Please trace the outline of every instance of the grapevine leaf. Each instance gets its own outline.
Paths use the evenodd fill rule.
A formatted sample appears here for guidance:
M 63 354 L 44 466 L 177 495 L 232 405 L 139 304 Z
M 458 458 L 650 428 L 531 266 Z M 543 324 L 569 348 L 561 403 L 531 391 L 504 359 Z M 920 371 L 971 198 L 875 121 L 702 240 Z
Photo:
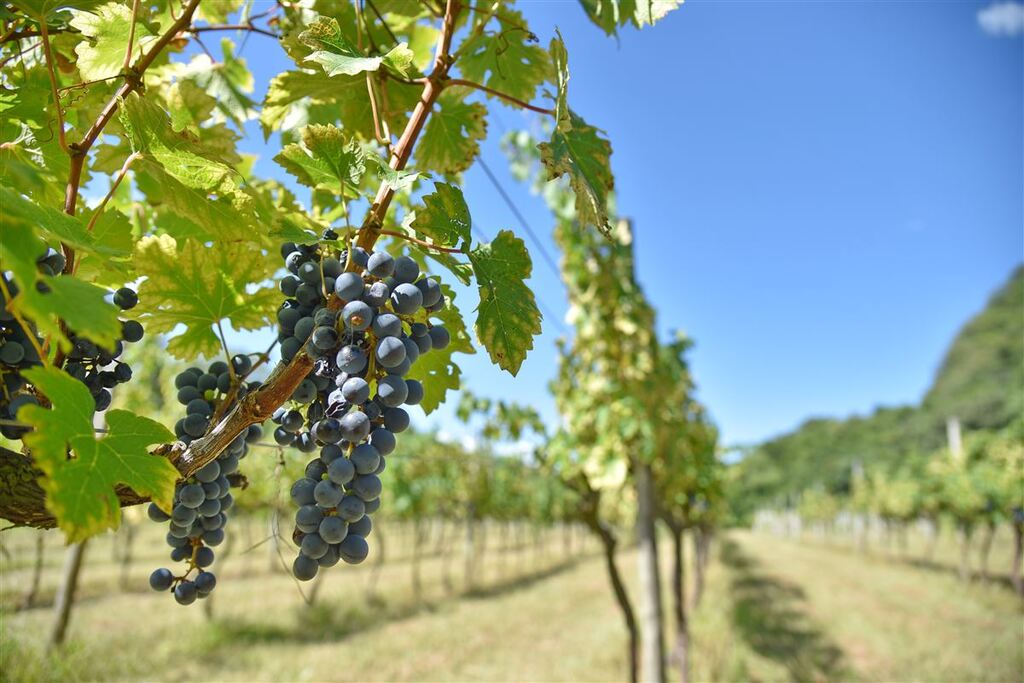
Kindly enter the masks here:
M 480 302 L 477 308 L 476 335 L 487 350 L 491 360 L 514 376 L 518 371 L 528 351 L 533 348 L 533 336 L 541 333 L 541 315 L 536 304 L 533 292 L 523 282 L 530 277 L 532 266 L 531 259 L 523 241 L 507 230 L 501 230 L 492 242 L 479 245 L 469 253 L 479 290 Z
M 359 144 L 354 141 L 347 142 L 341 129 L 328 125 L 311 125 L 304 128 L 302 136 L 303 144 L 288 144 L 274 159 L 302 184 L 308 187 L 325 190 L 337 195 L 358 196 L 360 183 L 365 170 L 365 156 Z
M 435 183 L 435 192 L 423 197 L 424 207 L 416 212 L 408 226 L 429 238 L 433 243 L 446 247 L 455 247 L 467 252 L 471 238 L 471 217 L 462 192 L 458 187 L 444 183 Z
M 221 44 L 223 59 L 217 63 L 207 55 L 201 54 L 194 57 L 185 71 L 185 77 L 193 81 L 204 91 L 216 100 L 218 111 L 226 118 L 234 122 L 240 127 L 248 120 L 256 116 L 256 103 L 248 96 L 253 92 L 254 80 L 245 60 L 234 56 L 234 43 L 228 39 L 222 39 Z
M 27 406 L 19 411 L 18 418 L 35 428 L 23 438 L 45 476 L 39 481 L 46 494 L 46 504 L 70 542 L 80 541 L 105 530 L 117 528 L 120 521 L 120 508 L 115 487 L 124 484 L 140 495 L 151 497 L 162 509 L 169 510 L 173 502 L 174 487 L 179 473 L 166 458 L 149 454 L 146 450 L 148 446 L 173 441 L 174 435 L 157 422 L 124 410 L 111 410 L 106 413 L 108 433 L 97 440 L 92 421 L 95 404 L 85 385 L 58 369 L 37 367 L 24 371 L 25 377 L 46 395 L 53 407 Z
M 206 0 L 198 7 L 198 13 L 211 24 L 221 24 L 226 23 L 230 15 L 239 10 L 244 0 Z
M 71 9 L 90 11 L 105 3 L 106 0 L 16 0 L 8 3 L 37 19 L 41 19 L 51 14 L 56 10 Z
M 576 207 L 578 219 L 582 224 L 595 226 L 607 236 L 611 231 L 608 215 L 608 196 L 614 183 L 610 168 L 611 144 L 601 137 L 597 128 L 589 125 L 573 112 L 569 111 L 568 118 L 557 125 L 549 142 L 540 144 L 541 161 L 547 170 L 547 180 L 553 180 L 567 174 L 572 189 L 576 197 Z
M 138 311 L 146 316 L 148 329 L 160 333 L 170 333 L 179 323 L 185 330 L 169 340 L 168 352 L 182 359 L 191 359 L 201 355 L 211 356 L 217 353 L 219 344 L 215 329 L 225 320 L 236 330 L 258 329 L 270 323 L 278 294 L 273 287 L 250 288 L 268 277 L 265 259 L 260 251 L 243 244 L 221 244 L 211 249 L 196 240 L 186 240 L 180 251 L 173 237 L 163 235 L 143 238 L 137 245 L 134 262 L 138 273 L 148 278 L 140 285 Z
M 78 11 L 70 22 L 71 26 L 79 30 L 85 39 L 78 43 L 75 49 L 78 59 L 76 63 L 83 80 L 89 81 L 115 77 L 121 72 L 132 27 L 132 12 L 128 6 L 115 2 L 110 2 L 90 12 Z M 132 61 L 139 57 L 155 39 L 155 34 L 145 22 L 136 20 L 134 29 L 135 35 L 132 45 Z
M 450 90 L 442 93 L 438 100 L 439 109 L 433 112 L 428 120 L 416 149 L 416 164 L 423 169 L 444 174 L 455 174 L 467 170 L 479 153 L 481 140 L 486 137 L 487 127 L 486 115 L 488 110 L 483 103 L 468 103 L 455 92 Z
M 462 49 L 464 53 L 459 60 L 459 66 L 466 78 L 522 100 L 532 100 L 537 88 L 549 77 L 551 67 L 547 51 L 535 44 L 538 38 L 526 28 L 526 22 L 520 12 L 502 7 L 495 15 L 500 25 L 500 30 L 497 35 L 478 34 L 464 42 Z
M 79 278 L 47 276 L 38 272 L 35 261 L 46 252 L 47 243 L 55 244 L 59 241 L 76 248 L 82 256 L 111 257 L 126 253 L 110 246 L 96 244 L 79 220 L 48 207 L 43 207 L 0 185 L 0 236 L 0 263 L 12 272 L 21 292 L 13 301 L 15 308 L 33 321 L 40 333 L 52 336 L 65 346 L 68 342 L 56 319 L 63 319 L 70 328 L 109 348 L 113 345 L 120 331 L 116 307 L 104 301 L 105 290 Z
M 421 381 L 424 387 L 424 397 L 419 406 L 428 414 L 434 411 L 444 401 L 449 390 L 459 390 L 461 371 L 459 367 L 452 359 L 452 354 L 457 353 L 472 354 L 476 353 L 458 309 L 454 306 L 455 292 L 447 285 L 442 284 L 441 289 L 447 301 L 446 306 L 440 311 L 429 315 L 438 318 L 449 333 L 452 342 L 444 349 L 434 349 L 422 354 L 409 372 L 409 377 Z
M 122 106 L 121 121 L 134 151 L 145 153 L 145 159 L 157 162 L 166 173 L 185 186 L 208 194 L 229 195 L 235 192 L 239 178 L 236 170 L 223 163 L 206 158 L 195 151 L 197 147 L 195 138 L 183 133 L 175 133 L 165 112 L 152 102 L 134 94 L 128 97 Z
M 134 94 L 127 97 L 121 108 L 120 120 L 134 151 L 145 153 L 133 167 L 138 186 L 160 213 L 158 225 L 179 237 L 187 236 L 230 241 L 254 241 L 263 234 L 257 226 L 249 197 L 237 187 L 241 179 L 236 169 L 222 162 L 200 154 L 205 149 L 193 136 L 185 132 L 175 133 L 165 112 L 152 102 Z
M 368 57 L 342 33 L 337 20 L 331 17 L 321 17 L 298 36 L 300 42 L 315 50 L 304 60 L 320 64 L 328 76 L 347 75 L 352 76 L 368 71 L 377 71 L 383 64 L 403 76 L 407 76 L 415 55 L 406 43 L 401 43 L 383 56 Z
M 469 286 L 471 282 L 471 278 L 473 273 L 471 264 L 459 261 L 450 253 L 431 251 L 426 252 L 427 256 L 445 268 L 459 280 L 464 285 Z
M 200 126 L 209 118 L 216 106 L 216 99 L 210 95 L 193 81 L 188 80 L 173 83 L 167 91 L 167 100 L 172 128 L 175 132 L 188 131 L 196 135 L 200 134 Z
M 682 0 L 580 0 L 582 6 L 592 21 L 609 35 L 615 35 L 619 27 L 631 23 L 638 28 L 642 28 L 646 25 L 653 25 L 671 11 L 677 8 L 682 4 Z
M 366 160 L 373 163 L 377 166 L 378 172 L 378 176 L 383 184 L 391 188 L 394 192 L 401 192 L 410 189 L 419 177 L 420 173 L 414 171 L 396 170 L 391 168 L 384 159 L 378 156 L 367 156 Z
M 289 71 L 275 77 L 270 82 L 260 118 L 265 138 L 274 130 L 289 131 L 306 124 L 313 115 L 312 108 L 320 123 L 340 121 L 346 131 L 366 139 L 374 139 L 374 126 L 371 105 L 367 93 L 365 77 L 361 75 L 354 77 L 343 76 L 331 77 L 321 72 Z M 420 93 L 419 88 L 401 86 L 388 88 L 381 98 L 386 101 L 381 108 L 391 130 L 401 130 Z

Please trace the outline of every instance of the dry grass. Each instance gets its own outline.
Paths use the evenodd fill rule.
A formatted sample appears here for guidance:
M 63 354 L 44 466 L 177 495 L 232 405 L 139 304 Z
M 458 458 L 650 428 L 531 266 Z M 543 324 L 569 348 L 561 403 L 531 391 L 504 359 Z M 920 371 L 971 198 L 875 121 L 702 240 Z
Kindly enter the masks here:
M 70 680 L 363 681 L 385 680 L 596 681 L 625 679 L 624 633 L 594 544 L 564 555 L 561 534 L 551 534 L 543 555 L 530 544 L 515 552 L 500 553 L 494 529 L 476 589 L 464 591 L 460 546 L 449 554 L 453 591 L 445 590 L 441 559 L 435 555 L 422 564 L 423 594 L 417 601 L 411 590 L 407 529 L 385 522 L 387 560 L 379 575 L 376 595 L 369 594 L 374 561 L 358 567 L 338 567 L 327 574 L 313 607 L 304 603 L 289 576 L 273 569 L 277 560 L 266 544 L 242 553 L 261 539 L 262 526 L 237 525 L 237 546 L 219 565 L 219 585 L 208 616 L 200 605 L 180 608 L 166 595 L 153 594 L 146 585 L 147 573 L 162 563 L 163 551 L 152 525 L 142 525 L 136 557 L 122 590 L 112 535 L 98 540 L 90 547 L 67 647 L 57 655 L 46 655 L 43 645 L 52 614 L 47 604 L 59 578 L 61 557 L 56 545 L 47 548 L 41 608 L 15 611 L 30 574 L 32 540 L 29 532 L 6 532 L 2 539 L 10 555 L 2 562 L 0 668 L 4 681 Z M 703 604 L 694 616 L 694 679 L 719 681 L 854 680 L 1021 680 L 1024 670 L 1020 653 L 1021 611 L 1015 597 L 1002 585 L 959 585 L 947 564 L 925 569 L 903 561 L 858 556 L 850 550 L 734 532 L 718 546 Z M 619 559 L 623 571 L 632 579 L 636 558 L 628 551 Z

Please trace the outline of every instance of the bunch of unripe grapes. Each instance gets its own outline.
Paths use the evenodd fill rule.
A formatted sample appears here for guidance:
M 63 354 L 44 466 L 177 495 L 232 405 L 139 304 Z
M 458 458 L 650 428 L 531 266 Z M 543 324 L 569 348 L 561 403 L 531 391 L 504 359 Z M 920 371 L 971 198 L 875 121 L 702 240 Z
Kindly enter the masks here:
M 311 580 L 321 567 L 364 561 L 369 550 L 366 538 L 372 528 L 369 515 L 379 508 L 385 457 L 395 450 L 397 433 L 409 428 L 409 414 L 400 406 L 419 404 L 424 394 L 421 382 L 405 377 L 421 354 L 448 346 L 451 337 L 444 327 L 430 323 L 430 314 L 440 311 L 445 304 L 438 280 L 421 276 L 418 264 L 408 256 L 393 257 L 384 251 L 369 253 L 359 248 L 352 249 L 352 266 L 348 268 L 348 252 L 332 252 L 326 245 L 286 243 L 281 250 L 288 273 L 279 285 L 287 297 L 278 314 L 282 360 L 289 361 L 302 349 L 315 359 L 313 368 L 291 397 L 291 407 L 282 407 L 273 416 L 275 442 L 309 453 L 320 451 L 306 466 L 305 475 L 291 487 L 291 498 L 298 507 L 293 538 L 301 550 L 293 565 L 293 573 L 299 580 Z
M 213 461 L 200 468 L 196 473 L 176 485 L 173 506 L 169 515 L 154 504 L 149 504 L 148 513 L 153 522 L 168 522 L 167 544 L 172 548 L 170 555 L 172 562 L 186 562 L 185 570 L 177 576 L 168 568 L 158 568 L 150 576 L 150 586 L 157 591 L 171 590 L 178 604 L 186 605 L 208 596 L 216 586 L 216 576 L 209 569 L 216 557 L 212 548 L 223 543 L 228 512 L 234 504 L 229 476 L 238 470 L 239 462 L 248 453 L 248 445 L 262 438 L 262 427 L 253 425 L 240 435 Z M 175 378 L 179 402 L 186 407 L 186 416 L 174 426 L 178 438 L 187 444 L 206 433 L 211 419 L 219 409 L 224 412 L 242 395 L 259 387 L 255 383 L 245 384 L 243 379 L 253 366 L 249 356 L 238 355 L 231 358 L 231 366 L 222 361 L 213 362 L 205 373 L 197 367 L 188 368 Z
M 0 290 L 0 393 L 0 434 L 9 439 L 20 439 L 31 428 L 16 423 L 18 410 L 25 405 L 39 405 L 39 400 L 22 375 L 22 371 L 42 364 L 37 349 L 42 347 L 43 343 L 30 323 L 26 330 L 7 307 L 8 303 Z M 119 359 L 124 349 L 124 342 L 137 342 L 143 338 L 143 327 L 137 320 L 121 320 L 121 335 L 112 348 L 105 348 L 71 330 L 67 330 L 71 348 L 65 357 L 63 365 L 64 370 L 87 387 L 94 401 L 96 412 L 104 411 L 110 406 L 112 399 L 111 389 L 130 380 L 132 376 L 131 366 Z M 53 277 L 59 276 L 65 267 L 65 258 L 62 253 L 51 248 L 36 261 L 40 273 Z M 122 310 L 129 310 L 139 302 L 136 292 L 128 287 L 123 287 L 113 292 L 112 301 Z M 5 287 L 13 300 L 20 291 L 18 283 L 6 273 L 0 271 Z M 35 286 L 41 293 L 48 294 L 48 288 L 44 281 L 38 281 Z

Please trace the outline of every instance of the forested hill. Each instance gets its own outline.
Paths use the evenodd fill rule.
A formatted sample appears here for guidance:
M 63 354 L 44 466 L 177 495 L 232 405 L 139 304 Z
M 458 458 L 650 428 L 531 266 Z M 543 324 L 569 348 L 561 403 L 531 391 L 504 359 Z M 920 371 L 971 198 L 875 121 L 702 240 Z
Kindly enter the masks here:
M 915 467 L 945 444 L 945 418 L 956 415 L 967 430 L 999 429 L 1024 412 L 1024 266 L 1017 267 L 1006 284 L 993 295 L 984 309 L 965 324 L 952 342 L 921 405 L 878 409 L 869 416 L 844 419 L 812 418 L 792 432 L 760 444 L 736 465 L 733 499 L 740 516 L 763 505 L 782 502 L 787 496 L 820 484 L 834 492 L 848 489 L 851 465 L 858 460 L 866 469 Z

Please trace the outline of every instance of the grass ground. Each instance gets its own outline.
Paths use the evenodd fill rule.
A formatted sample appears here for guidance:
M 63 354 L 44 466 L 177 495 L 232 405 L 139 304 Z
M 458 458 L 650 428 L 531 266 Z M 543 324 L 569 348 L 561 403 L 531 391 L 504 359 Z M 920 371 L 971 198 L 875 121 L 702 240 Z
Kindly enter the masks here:
M 48 546 L 40 608 L 14 610 L 30 574 L 32 540 L 27 532 L 6 532 L 2 540 L 11 555 L 0 562 L 0 678 L 5 681 L 66 680 L 366 681 L 371 680 L 624 680 L 625 672 L 624 633 L 594 544 L 565 555 L 561 534 L 552 534 L 542 555 L 530 543 L 516 552 L 500 553 L 494 530 L 475 589 L 464 591 L 458 545 L 451 555 L 452 593 L 444 588 L 442 560 L 435 556 L 423 562 L 423 593 L 417 601 L 411 587 L 407 529 L 385 525 L 387 556 L 372 595 L 373 564 L 335 568 L 322 583 L 314 606 L 305 604 L 287 574 L 272 570 L 277 561 L 268 544 L 242 552 L 259 540 L 259 529 L 236 532 L 241 541 L 219 564 L 220 581 L 209 616 L 199 605 L 181 609 L 166 595 L 153 594 L 146 585 L 147 573 L 162 563 L 163 549 L 146 526 L 124 588 L 109 536 L 90 546 L 67 646 L 59 655 L 45 655 L 44 641 L 52 616 L 49 602 L 60 575 L 59 548 Z M 1024 677 L 1022 604 L 999 582 L 959 584 L 953 570 L 954 548 L 942 549 L 934 564 L 924 567 L 896 558 L 859 555 L 849 548 L 733 532 L 717 543 L 703 603 L 693 617 L 694 679 L 721 681 L 921 680 L 934 681 L 1020 681 Z M 625 551 L 619 563 L 628 578 L 634 574 L 636 557 Z M 1003 567 L 1002 548 L 992 567 Z

